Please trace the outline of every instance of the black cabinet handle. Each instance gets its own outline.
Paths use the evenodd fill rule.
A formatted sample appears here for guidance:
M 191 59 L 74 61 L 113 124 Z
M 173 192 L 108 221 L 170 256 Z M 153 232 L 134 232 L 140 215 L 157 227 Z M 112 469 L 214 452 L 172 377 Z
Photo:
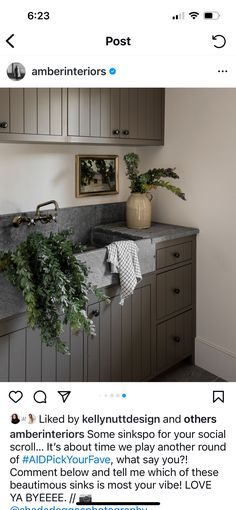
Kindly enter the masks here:
M 123 133 L 122 131 L 123 135 L 128 136 L 129 134 L 129 130 L 123 130 Z
M 179 336 L 174 336 L 173 339 L 175 342 L 179 343 L 181 339 Z
M 175 258 L 179 258 L 180 257 L 180 253 L 178 252 L 176 252 L 173 254 Z
M 0 122 L 0 128 L 2 128 L 6 129 L 8 126 L 8 124 L 5 120 L 4 122 Z
M 120 134 L 120 130 L 118 129 L 114 129 L 112 132 L 113 135 L 119 135 Z
M 100 311 L 98 310 L 92 310 L 91 315 L 95 317 L 98 317 L 100 315 Z
M 179 294 L 180 293 L 180 289 L 179 288 L 175 288 L 174 291 L 175 294 Z

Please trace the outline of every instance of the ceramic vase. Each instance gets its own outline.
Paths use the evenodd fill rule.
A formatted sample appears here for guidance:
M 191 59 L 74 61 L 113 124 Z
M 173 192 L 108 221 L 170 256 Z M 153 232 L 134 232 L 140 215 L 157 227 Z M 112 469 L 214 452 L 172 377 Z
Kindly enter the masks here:
M 126 223 L 128 228 L 142 229 L 151 227 L 151 205 L 152 195 L 149 193 L 131 193 L 131 194 L 127 201 L 126 208 Z

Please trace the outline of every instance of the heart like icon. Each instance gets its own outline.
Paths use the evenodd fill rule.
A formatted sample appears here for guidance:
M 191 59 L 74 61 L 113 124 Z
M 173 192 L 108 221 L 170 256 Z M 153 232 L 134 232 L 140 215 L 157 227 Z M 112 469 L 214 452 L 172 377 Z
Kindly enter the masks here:
M 19 402 L 23 397 L 23 393 L 20 391 L 13 391 L 9 392 L 9 398 L 15 403 Z

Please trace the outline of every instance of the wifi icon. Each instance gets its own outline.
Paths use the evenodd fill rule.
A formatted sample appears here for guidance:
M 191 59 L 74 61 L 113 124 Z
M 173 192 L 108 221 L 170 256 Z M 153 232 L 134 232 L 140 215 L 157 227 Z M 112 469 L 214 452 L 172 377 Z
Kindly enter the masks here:
M 195 11 L 193 11 L 189 13 L 189 17 L 190 15 L 192 19 L 196 19 L 197 17 L 198 15 L 199 17 L 199 13 Z

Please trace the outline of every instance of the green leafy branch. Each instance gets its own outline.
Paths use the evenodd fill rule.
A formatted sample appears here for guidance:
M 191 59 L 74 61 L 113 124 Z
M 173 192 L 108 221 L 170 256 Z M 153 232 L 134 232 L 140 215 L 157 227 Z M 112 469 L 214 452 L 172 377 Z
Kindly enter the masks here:
M 40 328 L 42 341 L 51 346 L 55 345 L 58 351 L 65 353 L 69 352 L 68 347 L 62 340 L 63 324 L 69 324 L 74 332 L 83 330 L 90 335 L 95 335 L 95 330 L 93 322 L 87 315 L 88 294 L 92 292 L 101 299 L 110 302 L 102 291 L 91 285 L 87 280 L 88 272 L 86 264 L 79 261 L 74 254 L 83 251 L 83 247 L 78 243 L 73 243 L 67 238 L 72 234 L 70 230 L 45 237 L 40 233 L 32 234 L 16 248 L 14 252 L 0 252 L 0 269 L 14 286 L 22 291 L 26 305 L 29 325 L 33 328 Z
M 163 177 L 166 178 L 178 179 L 179 177 L 174 168 L 168 168 L 150 169 L 143 173 L 138 173 L 139 157 L 136 153 L 129 153 L 124 156 L 124 160 L 126 165 L 126 174 L 130 181 L 130 188 L 132 193 L 145 193 L 149 191 L 158 187 L 162 187 L 167 189 L 181 198 L 181 199 L 186 200 L 185 195 L 180 188 L 172 185 L 167 181 L 162 179 Z

